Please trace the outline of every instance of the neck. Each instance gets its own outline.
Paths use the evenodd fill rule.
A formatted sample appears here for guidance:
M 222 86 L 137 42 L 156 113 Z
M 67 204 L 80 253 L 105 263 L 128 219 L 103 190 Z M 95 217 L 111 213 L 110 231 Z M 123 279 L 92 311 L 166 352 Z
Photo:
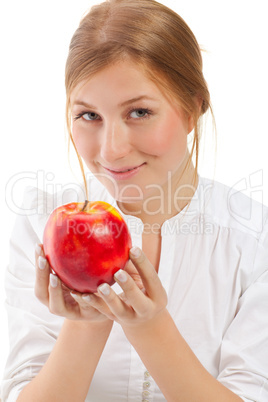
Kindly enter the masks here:
M 127 203 L 125 204 L 118 201 L 118 205 L 125 214 L 132 215 L 139 217 L 149 230 L 149 232 L 152 227 L 154 232 L 158 229 L 160 233 L 162 224 L 167 220 L 181 212 L 190 202 L 196 190 L 198 183 L 198 179 L 192 162 L 188 163 L 187 162 L 181 167 L 180 172 L 171 173 L 173 172 L 168 172 L 167 180 L 161 188 L 161 192 L 158 191 L 157 194 L 150 194 L 150 196 L 138 203 Z

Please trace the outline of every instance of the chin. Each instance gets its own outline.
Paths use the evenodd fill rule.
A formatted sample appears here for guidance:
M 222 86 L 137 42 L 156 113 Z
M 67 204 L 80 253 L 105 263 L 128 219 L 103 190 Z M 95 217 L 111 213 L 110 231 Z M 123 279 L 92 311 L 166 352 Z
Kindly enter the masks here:
M 141 186 L 133 184 L 129 183 L 131 184 L 120 185 L 118 186 L 117 191 L 112 193 L 110 190 L 110 193 L 118 202 L 126 204 L 131 204 L 140 203 L 145 199 L 144 194 L 144 192 Z
M 139 184 L 135 184 L 130 182 L 118 182 L 105 173 L 100 173 L 92 172 L 94 175 L 102 184 L 116 201 L 127 203 L 139 202 L 143 200 L 143 188 Z

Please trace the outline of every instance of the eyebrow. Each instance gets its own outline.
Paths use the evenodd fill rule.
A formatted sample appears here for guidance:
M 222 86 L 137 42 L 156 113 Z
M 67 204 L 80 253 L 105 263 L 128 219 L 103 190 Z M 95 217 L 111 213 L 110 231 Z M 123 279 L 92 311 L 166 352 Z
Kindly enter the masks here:
M 146 100 L 157 101 L 157 99 L 149 97 L 150 96 L 143 95 L 142 96 L 136 97 L 123 102 L 118 105 L 119 107 L 123 107 L 135 102 L 142 100 Z M 84 106 L 90 109 L 96 109 L 98 108 L 85 102 L 81 100 L 76 100 L 73 105 L 79 105 Z

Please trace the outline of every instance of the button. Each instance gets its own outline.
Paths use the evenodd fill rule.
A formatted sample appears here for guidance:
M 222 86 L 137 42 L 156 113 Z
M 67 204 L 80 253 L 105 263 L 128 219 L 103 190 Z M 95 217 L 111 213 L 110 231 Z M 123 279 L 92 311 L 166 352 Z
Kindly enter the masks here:
M 146 379 L 150 377 L 150 373 L 147 371 L 145 371 L 144 376 L 145 380 Z
M 146 389 L 148 389 L 150 386 L 150 382 L 146 381 L 143 383 L 143 388 Z
M 148 397 L 150 394 L 151 393 L 147 390 L 146 390 L 142 392 L 142 396 L 144 397 Z

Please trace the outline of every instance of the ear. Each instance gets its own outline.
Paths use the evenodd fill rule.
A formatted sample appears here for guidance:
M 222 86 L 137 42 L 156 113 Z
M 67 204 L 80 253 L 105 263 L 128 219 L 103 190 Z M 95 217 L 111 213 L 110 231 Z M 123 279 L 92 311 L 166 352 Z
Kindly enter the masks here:
M 192 115 L 189 115 L 188 118 L 188 134 L 190 134 L 194 128 L 194 119 Z
M 197 108 L 198 118 L 200 117 L 202 113 L 202 109 L 203 99 L 201 97 L 197 96 L 196 95 L 195 101 Z M 194 129 L 195 123 L 194 114 L 190 114 L 192 115 L 188 115 L 188 135 Z

